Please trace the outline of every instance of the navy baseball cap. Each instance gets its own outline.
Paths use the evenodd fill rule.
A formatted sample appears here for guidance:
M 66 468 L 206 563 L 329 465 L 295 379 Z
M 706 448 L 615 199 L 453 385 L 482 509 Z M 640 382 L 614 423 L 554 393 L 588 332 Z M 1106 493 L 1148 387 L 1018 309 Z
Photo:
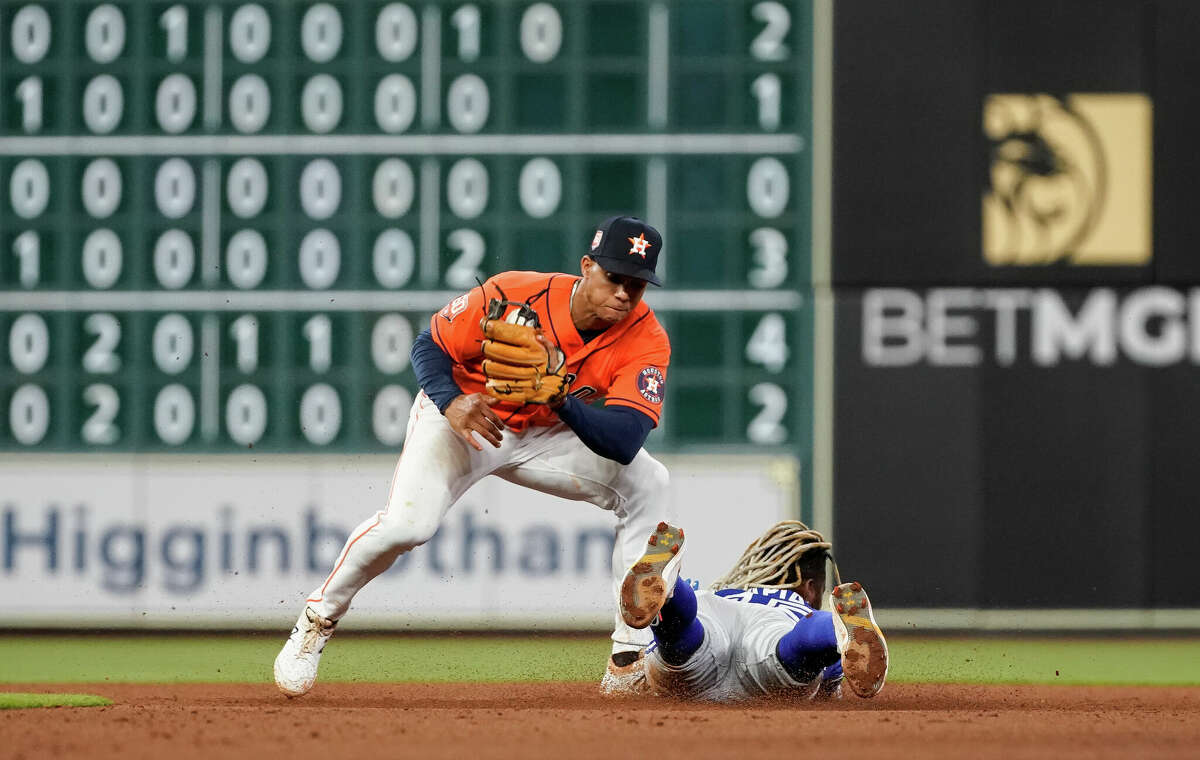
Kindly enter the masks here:
M 662 284 L 655 272 L 657 262 L 662 249 L 662 238 L 658 231 L 639 218 L 628 216 L 616 216 L 605 220 L 595 232 L 588 255 L 599 263 L 604 270 L 647 281 L 657 287 Z

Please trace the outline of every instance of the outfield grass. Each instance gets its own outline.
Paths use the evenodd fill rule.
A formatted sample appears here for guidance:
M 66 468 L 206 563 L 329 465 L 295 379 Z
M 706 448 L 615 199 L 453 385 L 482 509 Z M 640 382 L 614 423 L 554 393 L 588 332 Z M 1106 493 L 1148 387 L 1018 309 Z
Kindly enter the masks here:
M 0 692 L 0 710 L 46 707 L 79 707 L 102 706 L 112 704 L 112 700 L 95 695 L 77 694 L 14 693 Z
M 1200 638 L 921 638 L 891 637 L 891 682 L 1200 685 Z M 270 682 L 272 661 L 282 643 L 282 636 L 73 636 L 12 634 L 0 636 L 0 683 L 145 682 Z M 391 636 L 349 635 L 333 639 L 321 664 L 322 681 L 591 681 L 599 679 L 610 643 L 606 637 Z

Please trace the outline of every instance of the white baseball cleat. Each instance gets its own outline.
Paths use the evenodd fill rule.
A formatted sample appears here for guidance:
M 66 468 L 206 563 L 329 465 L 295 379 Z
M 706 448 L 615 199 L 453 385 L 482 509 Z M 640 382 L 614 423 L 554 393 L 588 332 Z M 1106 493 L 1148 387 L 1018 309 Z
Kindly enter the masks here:
M 858 697 L 872 698 L 883 688 L 888 668 L 888 652 L 885 638 L 874 619 L 870 602 L 861 584 L 850 582 L 835 587 L 832 593 L 834 625 L 842 655 L 842 666 L 844 679 Z
M 606 671 L 600 685 L 600 691 L 607 695 L 631 695 L 647 693 L 648 685 L 646 678 L 644 651 L 618 653 L 608 659 Z M 619 664 L 613 660 L 614 656 L 620 658 L 624 664 Z
M 681 529 L 660 521 L 655 531 L 648 539 L 646 553 L 628 569 L 622 582 L 620 594 L 620 612 L 625 623 L 633 629 L 643 629 L 655 620 L 661 608 L 671 596 L 678 576 L 685 535 Z
M 274 662 L 274 679 L 279 690 L 290 698 L 304 695 L 311 690 L 316 681 L 319 662 L 323 649 L 334 633 L 337 622 L 321 617 L 307 605 Z

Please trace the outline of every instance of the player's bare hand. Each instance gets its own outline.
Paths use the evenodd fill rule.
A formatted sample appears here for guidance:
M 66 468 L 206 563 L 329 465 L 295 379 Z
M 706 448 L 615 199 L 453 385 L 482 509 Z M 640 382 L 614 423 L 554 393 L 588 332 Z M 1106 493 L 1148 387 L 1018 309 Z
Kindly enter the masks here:
M 444 415 L 454 431 L 464 438 L 467 443 L 477 450 L 482 451 L 482 447 L 472 434 L 472 430 L 495 447 L 499 448 L 502 437 L 501 432 L 505 427 L 503 421 L 491 408 L 494 404 L 501 403 L 499 399 L 483 393 L 463 394 L 454 399 L 446 409 Z

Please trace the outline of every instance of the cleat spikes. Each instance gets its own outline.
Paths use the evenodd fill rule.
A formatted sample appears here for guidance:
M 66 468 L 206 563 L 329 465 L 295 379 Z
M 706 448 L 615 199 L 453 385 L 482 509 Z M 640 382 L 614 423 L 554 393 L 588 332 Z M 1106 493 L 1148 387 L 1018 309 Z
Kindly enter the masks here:
M 679 574 L 679 566 L 683 548 L 682 531 L 662 521 L 654 533 L 648 538 L 646 551 L 627 571 L 621 585 L 619 596 L 621 619 L 630 627 L 640 629 L 656 623 L 659 618 L 659 611 L 670 597 Z
M 869 600 L 860 583 L 849 582 L 836 587 L 832 595 L 845 598 L 845 602 L 837 602 L 834 624 L 839 633 L 839 647 L 842 657 L 842 668 L 845 682 L 858 697 L 867 698 L 875 696 L 884 686 L 888 669 L 888 648 L 883 634 L 873 617 Z

